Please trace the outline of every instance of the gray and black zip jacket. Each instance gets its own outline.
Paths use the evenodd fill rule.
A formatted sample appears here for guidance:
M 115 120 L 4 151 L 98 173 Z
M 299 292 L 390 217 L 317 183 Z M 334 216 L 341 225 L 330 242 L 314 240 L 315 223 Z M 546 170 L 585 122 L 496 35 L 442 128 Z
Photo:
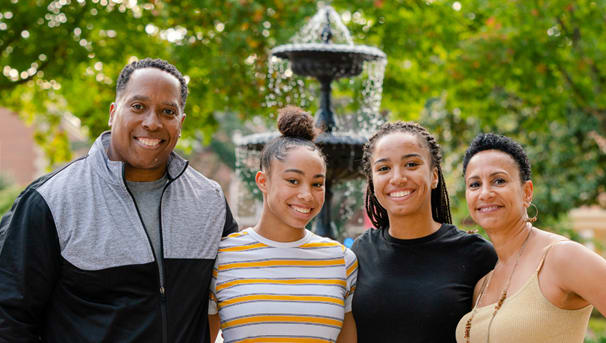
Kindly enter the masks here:
M 21 193 L 10 210 L 0 221 L 0 342 L 51 342 L 72 343 L 101 342 L 196 342 L 209 342 L 207 315 L 209 281 L 221 236 L 238 230 L 220 187 L 190 167 L 187 162 L 175 154 L 171 155 L 168 166 L 168 182 L 162 194 L 160 210 L 161 256 L 155 256 L 134 200 L 125 184 L 123 163 L 109 160 L 105 152 L 111 135 L 107 131 L 97 139 L 87 156 L 35 181 Z M 164 280 L 160 280 L 157 259 L 162 259 L 164 264 Z

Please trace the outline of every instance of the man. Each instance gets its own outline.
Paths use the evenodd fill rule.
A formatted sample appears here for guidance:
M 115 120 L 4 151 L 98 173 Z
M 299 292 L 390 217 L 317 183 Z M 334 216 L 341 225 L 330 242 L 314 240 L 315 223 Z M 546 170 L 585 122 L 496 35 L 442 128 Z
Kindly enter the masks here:
M 185 80 L 175 67 L 162 60 L 145 59 L 127 65 L 122 71 L 117 82 L 115 103 L 111 104 L 109 114 L 110 131 L 99 135 L 87 156 L 33 182 L 18 198 L 12 208 L 0 221 L 0 342 L 161 342 L 209 342 L 207 315 L 209 281 L 220 238 L 237 229 L 220 187 L 190 167 L 187 162 L 173 152 L 185 117 L 184 109 L 188 90 Z

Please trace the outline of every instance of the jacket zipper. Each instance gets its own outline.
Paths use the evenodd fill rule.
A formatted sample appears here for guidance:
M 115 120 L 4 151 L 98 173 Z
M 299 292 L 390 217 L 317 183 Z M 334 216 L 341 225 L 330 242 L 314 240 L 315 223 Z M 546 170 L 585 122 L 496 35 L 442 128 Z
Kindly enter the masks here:
M 122 172 L 122 176 L 124 185 L 134 204 L 140 221 L 144 229 L 148 242 L 157 265 L 159 288 L 160 298 L 162 333 L 162 343 L 168 343 L 167 334 L 167 329 L 166 290 L 164 285 L 164 281 L 160 274 L 160 263 L 157 255 L 153 248 L 153 245 L 150 238 L 140 213 L 138 206 L 132 193 L 127 185 L 125 177 L 125 169 L 123 165 Z M 159 229 L 160 237 L 160 253 L 162 260 L 164 260 L 163 253 L 162 230 L 162 224 L 161 211 L 160 213 L 159 221 L 160 223 Z M 167 186 L 173 181 L 171 179 L 167 184 L 163 190 L 160 200 L 160 212 L 161 210 L 162 198 Z
M 161 280 L 160 285 L 160 291 L 162 322 L 162 337 L 163 343 L 167 343 L 168 341 L 167 335 L 168 331 L 167 324 L 167 306 L 166 304 L 167 300 L 166 295 L 166 291 L 163 280 Z M 162 200 L 165 192 L 168 187 L 174 180 L 169 178 L 169 180 L 162 191 L 160 199 L 159 214 L 159 229 L 160 249 L 160 253 L 164 267 L 164 278 L 166 274 L 166 265 L 164 264 L 163 243 L 163 237 L 162 214 Z

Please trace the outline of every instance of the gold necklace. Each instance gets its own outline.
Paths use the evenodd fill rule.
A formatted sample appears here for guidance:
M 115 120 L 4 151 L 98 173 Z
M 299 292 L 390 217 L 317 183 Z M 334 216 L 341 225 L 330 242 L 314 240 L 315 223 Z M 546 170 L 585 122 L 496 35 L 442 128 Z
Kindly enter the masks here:
M 508 278 L 508 280 L 499 299 L 496 304 L 488 325 L 487 334 L 487 338 L 486 342 L 488 343 L 490 339 L 490 331 L 492 323 L 498 311 L 501 307 L 506 299 L 508 290 L 511 282 L 512 277 L 518 265 L 519 260 L 522 253 L 530 237 L 534 230 L 531 225 L 530 231 L 525 239 L 518 252 L 514 266 Z M 482 286 L 481 292 L 475 302 L 474 307 L 470 316 L 466 323 L 465 328 L 464 338 L 466 339 L 466 343 L 470 343 L 470 336 L 471 326 L 473 318 L 477 311 L 478 304 L 483 296 L 486 288 L 487 288 L 494 273 L 494 269 L 485 280 Z

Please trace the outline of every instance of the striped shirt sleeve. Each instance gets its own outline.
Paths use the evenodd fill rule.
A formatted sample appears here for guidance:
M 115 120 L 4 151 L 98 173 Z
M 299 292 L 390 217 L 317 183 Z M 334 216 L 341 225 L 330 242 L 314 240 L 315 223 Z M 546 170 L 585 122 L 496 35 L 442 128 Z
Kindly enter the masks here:
M 209 289 L 209 297 L 208 314 L 210 315 L 214 315 L 218 313 L 217 301 L 216 292 L 216 286 L 218 274 L 217 263 L 218 265 L 218 258 L 216 259 L 214 268 L 213 268 L 211 281 Z
M 355 291 L 358 271 L 358 264 L 357 259 L 353 251 L 348 248 L 345 248 L 346 283 L 345 313 L 352 311 L 352 303 L 353 295 Z

